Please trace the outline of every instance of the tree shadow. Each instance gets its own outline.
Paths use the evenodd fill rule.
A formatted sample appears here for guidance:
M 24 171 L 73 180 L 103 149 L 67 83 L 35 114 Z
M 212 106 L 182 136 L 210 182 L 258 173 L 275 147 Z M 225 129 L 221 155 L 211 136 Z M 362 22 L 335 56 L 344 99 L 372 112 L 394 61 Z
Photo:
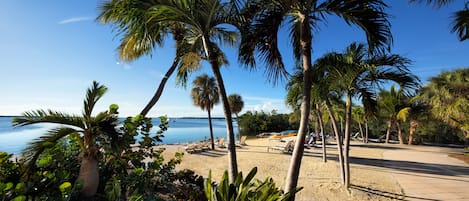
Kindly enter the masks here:
M 375 189 L 368 187 L 357 185 L 352 184 L 349 188 L 353 189 L 371 194 L 378 196 L 395 200 L 417 199 L 420 200 L 437 201 L 436 199 L 422 198 L 424 197 L 407 196 L 407 195 L 389 192 L 376 189 Z

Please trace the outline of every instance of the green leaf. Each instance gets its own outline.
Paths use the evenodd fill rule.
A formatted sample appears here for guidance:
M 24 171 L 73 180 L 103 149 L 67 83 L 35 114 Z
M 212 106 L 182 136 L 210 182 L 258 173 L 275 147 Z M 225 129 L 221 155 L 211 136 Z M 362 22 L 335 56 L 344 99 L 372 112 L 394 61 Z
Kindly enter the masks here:
M 62 193 L 71 188 L 72 186 L 70 182 L 66 182 L 62 183 L 59 187 L 59 188 Z
M 6 183 L 6 185 L 4 189 L 4 191 L 8 191 L 12 189 L 14 187 L 14 183 L 13 182 L 10 182 Z
M 23 195 L 19 195 L 21 196 L 18 196 L 12 199 L 12 201 L 26 201 L 26 199 L 27 197 Z

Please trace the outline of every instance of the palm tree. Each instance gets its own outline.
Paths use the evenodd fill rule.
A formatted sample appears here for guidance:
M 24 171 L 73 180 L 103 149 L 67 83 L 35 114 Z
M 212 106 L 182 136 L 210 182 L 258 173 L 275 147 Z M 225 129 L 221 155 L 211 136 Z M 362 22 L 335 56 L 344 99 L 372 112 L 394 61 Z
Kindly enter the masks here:
M 185 28 L 179 23 L 162 23 L 149 19 L 148 13 L 155 2 L 150 0 L 143 1 L 121 0 L 111 0 L 103 3 L 100 7 L 101 12 L 97 19 L 102 23 L 113 25 L 117 31 L 118 35 L 122 35 L 121 43 L 118 48 L 118 54 L 120 59 L 125 62 L 131 62 L 139 58 L 144 55 L 149 55 L 156 46 L 161 46 L 166 36 L 171 34 L 176 43 L 176 54 L 171 65 L 165 74 L 151 99 L 140 113 L 141 115 L 146 116 L 150 110 L 158 101 L 162 94 L 167 81 L 178 67 L 179 70 L 178 75 L 178 79 L 185 85 L 187 77 L 187 73 L 199 66 L 199 62 L 202 58 L 194 52 L 195 50 L 190 49 L 184 37 L 187 35 Z
M 342 54 L 332 52 L 325 55 L 316 61 L 317 68 L 323 68 L 322 72 L 328 72 L 328 79 L 335 80 L 329 89 L 334 88 L 344 91 L 346 104 L 345 107 L 345 120 L 344 143 L 345 185 L 348 189 L 350 183 L 349 150 L 350 138 L 350 125 L 352 118 L 352 97 L 358 97 L 362 99 L 362 104 L 365 108 L 365 112 L 370 113 L 375 113 L 376 109 L 376 102 L 377 90 L 383 81 L 389 80 L 398 83 L 402 88 L 406 92 L 410 93 L 420 85 L 417 77 L 411 74 L 407 67 L 410 62 L 409 60 L 398 55 L 376 54 L 370 55 L 363 44 L 351 43 Z
M 298 134 L 298 139 L 295 146 L 286 180 L 285 188 L 286 192 L 293 192 L 297 185 L 302 156 L 303 156 L 304 140 L 307 130 L 310 108 L 310 101 L 312 61 L 312 46 L 313 30 L 317 29 L 320 22 L 325 21 L 328 14 L 332 14 L 344 19 L 347 24 L 353 24 L 358 26 L 365 31 L 370 50 L 377 50 L 381 47 L 391 45 L 391 40 L 390 24 L 387 19 L 387 15 L 384 11 L 386 4 L 381 0 L 360 0 L 356 1 L 338 0 L 300 0 L 296 1 L 284 0 L 266 0 L 256 2 L 260 10 L 252 21 L 247 21 L 252 23 L 241 30 L 242 38 L 239 54 L 239 60 L 243 63 L 254 68 L 255 65 L 256 51 L 261 59 L 267 64 L 268 74 L 274 77 L 285 74 L 285 69 L 278 46 L 278 31 L 284 20 L 289 24 L 294 55 L 297 60 L 302 62 L 304 74 L 303 96 L 301 108 L 301 115 L 300 126 Z
M 181 23 L 184 27 L 191 37 L 187 37 L 188 42 L 194 47 L 202 47 L 200 53 L 210 64 L 218 85 L 219 95 L 222 101 L 227 128 L 229 164 L 228 173 L 229 171 L 229 181 L 234 182 L 237 175 L 237 164 L 235 142 L 231 113 L 225 87 L 220 70 L 221 63 L 219 58 L 224 55 L 216 43 L 223 44 L 233 45 L 237 37 L 237 32 L 227 29 L 225 25 L 227 25 L 234 14 L 235 9 L 231 9 L 231 4 L 227 3 L 223 3 L 218 0 L 206 0 L 202 1 L 194 0 L 181 0 L 177 1 L 167 0 L 156 0 L 149 14 L 149 19 L 159 23 Z
M 364 109 L 362 106 L 354 106 L 352 109 L 352 117 L 354 121 L 358 123 L 360 135 L 363 143 L 366 143 L 366 138 L 363 130 L 363 126 L 361 125 L 365 124 L 366 121 Z
M 213 151 L 215 148 L 213 132 L 211 117 L 211 110 L 215 105 L 219 103 L 218 87 L 214 78 L 210 77 L 206 74 L 204 74 L 197 77 L 193 82 L 193 87 L 191 91 L 191 96 L 193 100 L 193 104 L 200 107 L 204 111 L 205 109 L 208 113 L 208 116 L 210 132 L 212 149 Z
M 401 124 L 402 121 L 406 121 L 407 115 L 410 108 L 409 101 L 409 97 L 405 96 L 402 90 L 396 90 L 394 84 L 389 91 L 383 90 L 379 93 L 378 102 L 380 110 L 384 111 L 384 116 L 388 117 L 385 143 L 389 143 L 390 134 L 393 126 L 397 126 L 396 127 L 398 134 L 399 143 L 404 145 L 404 140 L 402 135 Z
M 457 32 L 459 40 L 462 41 L 469 39 L 469 1 L 467 1 L 466 0 L 464 9 L 454 12 L 452 18 L 453 22 L 452 23 L 452 28 L 451 33 Z M 417 2 L 420 3 L 424 1 L 428 4 L 433 4 L 435 8 L 439 8 L 448 4 L 454 1 L 455 0 L 409 0 L 409 2 L 413 3 Z
M 81 148 L 80 152 L 81 163 L 77 183 L 82 183 L 81 193 L 81 197 L 85 198 L 92 197 L 96 194 L 99 183 L 99 177 L 98 158 L 99 148 L 96 139 L 100 136 L 106 136 L 119 134 L 115 127 L 118 125 L 117 110 L 117 105 L 111 105 L 110 110 L 100 113 L 92 117 L 93 110 L 97 102 L 104 94 L 108 88 L 94 81 L 92 87 L 87 90 L 82 116 L 72 115 L 60 112 L 49 110 L 39 110 L 26 112 L 20 117 L 13 119 L 13 126 L 23 126 L 41 123 L 51 123 L 59 125 L 59 127 L 49 130 L 47 134 L 33 141 L 25 150 L 23 154 L 28 166 L 34 167 L 37 159 L 45 150 L 51 147 L 62 139 L 68 136 L 77 136 Z
M 238 127 L 238 133 L 240 139 L 241 137 L 241 135 L 239 121 L 239 117 L 238 115 L 242 110 L 244 106 L 244 103 L 241 96 L 238 94 L 231 94 L 230 96 L 229 94 L 228 100 L 230 107 L 231 112 L 235 114 Z
M 442 73 L 435 77 L 432 77 L 427 85 L 423 87 L 422 92 L 419 98 L 431 106 L 430 112 L 433 116 L 449 124 L 462 130 L 465 134 L 465 144 L 467 148 L 469 144 L 469 116 L 468 118 L 469 110 L 469 68 L 464 68 Z

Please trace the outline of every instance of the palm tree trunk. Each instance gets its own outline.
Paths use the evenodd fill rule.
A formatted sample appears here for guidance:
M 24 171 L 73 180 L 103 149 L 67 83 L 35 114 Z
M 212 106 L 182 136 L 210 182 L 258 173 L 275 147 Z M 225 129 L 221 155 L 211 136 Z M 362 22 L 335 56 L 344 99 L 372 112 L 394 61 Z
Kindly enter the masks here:
M 386 136 L 385 142 L 386 144 L 389 143 L 390 134 L 391 130 L 392 122 L 393 122 L 391 118 L 390 118 L 387 123 L 387 127 Z
M 157 102 L 161 96 L 163 92 L 165 85 L 170 76 L 171 76 L 177 67 L 177 65 L 179 62 L 179 58 L 176 56 L 173 60 L 173 62 L 171 66 L 168 70 L 163 78 L 160 83 L 157 90 L 151 99 L 140 113 L 142 116 L 146 116 L 150 110 Z
M 416 120 L 411 120 L 410 123 L 409 134 L 408 145 L 412 145 L 415 131 L 416 131 L 418 125 L 418 121 Z
M 342 184 L 345 184 L 345 170 L 343 152 L 343 146 L 342 148 L 343 143 L 342 138 L 339 132 L 339 130 L 337 126 L 337 122 L 333 113 L 332 108 L 329 102 L 329 100 L 326 100 L 326 106 L 329 112 L 329 114 L 331 121 L 332 127 L 334 131 L 336 137 L 336 141 L 338 153 L 339 164 L 340 168 L 341 178 Z
M 347 92 L 346 103 L 346 109 L 345 126 L 345 130 L 344 137 L 345 135 L 344 144 L 344 156 L 345 174 L 345 187 L 349 189 L 350 183 L 350 165 L 349 156 L 350 136 L 350 129 L 352 105 L 351 94 Z
M 225 88 L 216 55 L 212 54 L 211 48 L 209 46 L 209 42 L 206 40 L 209 38 L 206 34 L 202 39 L 206 55 L 209 59 L 210 65 L 211 63 L 212 70 L 217 81 L 219 93 L 222 101 L 227 129 L 228 146 L 227 150 L 228 150 L 229 161 L 228 173 L 229 181 L 232 185 L 234 183 L 238 173 L 237 162 L 235 140 L 231 112 Z
M 303 94 L 301 108 L 301 114 L 299 131 L 297 137 L 290 164 L 286 179 L 285 190 L 287 193 L 292 192 L 296 189 L 299 175 L 300 171 L 301 163 L 304 152 L 304 143 L 307 130 L 310 110 L 311 90 L 312 79 L 311 78 L 312 71 L 311 54 L 311 36 L 309 20 L 307 16 L 303 15 L 302 17 L 300 39 L 303 64 L 304 75 L 303 80 Z M 290 200 L 295 200 L 294 194 Z
M 359 123 L 359 129 L 360 135 L 362 139 L 362 142 L 365 143 L 365 141 L 363 129 L 362 125 L 359 121 L 358 125 Z
M 321 113 L 320 108 L 318 103 L 316 103 L 316 109 L 319 123 L 320 129 L 320 133 L 322 133 L 322 142 L 323 158 L 323 162 L 326 163 L 327 161 L 326 144 L 325 136 L 325 132 L 324 125 L 322 119 L 322 111 Z
M 208 106 L 207 112 L 208 110 L 208 116 L 209 126 L 210 132 L 211 144 L 212 150 L 215 150 L 214 138 L 212 125 L 211 116 L 210 108 Z
M 88 156 L 84 156 L 81 162 L 81 164 L 78 177 L 77 182 L 82 184 L 82 187 L 80 193 L 80 200 L 87 200 L 92 199 L 95 195 L 97 191 L 99 184 L 99 174 L 98 161 L 96 157 L 91 154 Z
M 368 123 L 369 122 L 365 121 L 365 143 L 368 143 L 369 135 L 369 130 Z
M 238 135 L 239 139 L 238 139 L 240 142 L 241 138 L 241 131 L 239 121 L 239 117 L 237 112 L 235 115 L 236 116 L 236 120 L 238 129 Z
M 398 132 L 399 145 L 400 144 L 404 144 L 404 141 L 402 133 L 401 125 L 399 120 L 396 121 L 396 125 Z

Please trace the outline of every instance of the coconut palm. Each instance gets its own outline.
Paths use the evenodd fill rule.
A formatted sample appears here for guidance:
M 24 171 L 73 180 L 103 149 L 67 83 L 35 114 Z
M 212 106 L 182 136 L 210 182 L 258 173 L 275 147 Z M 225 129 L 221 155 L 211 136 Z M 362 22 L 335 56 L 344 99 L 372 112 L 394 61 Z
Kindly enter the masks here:
M 229 165 L 228 169 L 230 182 L 234 182 L 237 174 L 237 162 L 235 149 L 235 141 L 231 113 L 225 87 L 220 70 L 221 65 L 220 58 L 223 54 L 218 44 L 234 45 L 237 37 L 237 32 L 227 29 L 226 25 L 234 15 L 233 12 L 237 9 L 232 9 L 231 4 L 222 2 L 218 0 L 206 0 L 202 1 L 194 0 L 181 0 L 177 1 L 167 0 L 156 0 L 149 14 L 149 19 L 161 23 L 181 23 L 184 27 L 191 37 L 187 37 L 188 42 L 194 47 L 202 47 L 199 52 L 209 63 L 213 72 L 218 85 L 219 95 L 223 104 L 224 114 L 227 126 Z
M 101 12 L 97 19 L 102 23 L 113 25 L 117 31 L 117 35 L 122 35 L 121 43 L 118 47 L 118 54 L 120 59 L 125 62 L 131 62 L 139 58 L 144 55 L 150 55 L 155 47 L 161 46 L 165 38 L 168 34 L 172 35 L 175 42 L 176 53 L 172 63 L 162 79 L 156 91 L 151 99 L 140 113 L 143 116 L 147 115 L 150 110 L 157 102 L 161 96 L 168 79 L 170 78 L 176 69 L 179 69 L 178 74 L 178 81 L 185 85 L 189 72 L 198 69 L 201 56 L 196 53 L 196 50 L 191 49 L 185 39 L 187 33 L 182 24 L 175 22 L 163 23 L 149 19 L 148 13 L 156 2 L 151 0 L 140 1 L 126 0 L 111 0 L 103 3 L 100 7 Z
M 45 150 L 51 147 L 67 136 L 75 136 L 79 141 L 81 154 L 80 152 L 81 163 L 77 183 L 82 183 L 81 194 L 82 197 L 93 197 L 97 191 L 99 183 L 99 177 L 98 158 L 99 148 L 96 139 L 100 136 L 114 136 L 118 134 L 116 127 L 118 123 L 117 114 L 117 105 L 112 105 L 109 111 L 102 112 L 92 117 L 93 110 L 97 102 L 104 94 L 107 90 L 106 87 L 94 81 L 92 85 L 87 91 L 82 116 L 72 115 L 60 112 L 49 110 L 39 110 L 26 112 L 20 117 L 13 119 L 13 126 L 23 126 L 41 123 L 52 123 L 60 126 L 48 131 L 46 135 L 42 136 L 31 143 L 28 146 L 23 152 L 24 158 L 29 166 L 34 167 L 37 159 Z
M 295 58 L 299 61 L 301 60 L 304 73 L 303 80 L 304 84 L 302 101 L 300 126 L 298 134 L 298 139 L 295 146 L 286 180 L 285 189 L 287 192 L 291 192 L 296 188 L 303 154 L 304 140 L 307 130 L 310 108 L 310 99 L 311 79 L 310 75 L 312 70 L 312 41 L 314 30 L 318 28 L 319 23 L 325 21 L 328 14 L 336 15 L 340 18 L 344 19 L 347 24 L 353 24 L 358 26 L 365 32 L 370 50 L 374 51 L 384 46 L 390 45 L 391 41 L 390 23 L 387 19 L 387 15 L 384 11 L 386 4 L 381 0 L 360 0 L 356 1 L 338 0 L 301 0 L 297 1 L 283 0 L 265 0 L 256 2 L 262 10 L 256 14 L 250 26 L 245 26 L 245 29 L 241 29 L 242 35 L 242 39 L 239 54 L 239 60 L 243 63 L 251 67 L 255 66 L 255 58 L 258 56 L 268 67 L 267 75 L 276 76 L 285 74 L 285 69 L 282 61 L 282 57 L 278 48 L 278 33 L 280 26 L 288 23 Z
M 453 22 L 452 23 L 452 28 L 451 32 L 453 33 L 456 32 L 460 41 L 465 41 L 463 40 L 469 39 L 469 1 L 467 1 L 466 0 L 464 9 L 454 12 L 452 18 Z M 420 3 L 426 1 L 427 4 L 433 4 L 435 8 L 439 8 L 448 4 L 454 1 L 455 0 L 409 0 L 409 2 L 413 3 L 417 2 Z
M 423 87 L 420 99 L 426 102 L 431 107 L 430 111 L 433 116 L 449 124 L 462 130 L 465 134 L 466 148 L 469 144 L 469 118 L 467 114 L 469 113 L 469 67 L 452 71 L 444 72 L 435 77 L 432 77 L 427 85 Z
M 316 62 L 317 68 L 323 68 L 322 72 L 327 72 L 328 79 L 335 80 L 329 89 L 335 88 L 343 91 L 345 95 L 345 112 L 344 153 L 345 175 L 345 185 L 348 189 L 350 183 L 349 150 L 350 138 L 350 126 L 352 115 L 352 98 L 355 97 L 362 99 L 362 104 L 365 108 L 365 112 L 370 113 L 375 113 L 376 109 L 376 102 L 377 90 L 384 81 L 392 81 L 398 83 L 405 92 L 410 93 L 419 86 L 419 81 L 417 77 L 411 74 L 407 67 L 410 63 L 409 60 L 398 55 L 376 54 L 370 55 L 363 44 L 351 43 L 344 52 L 340 54 L 335 52 L 329 53 L 319 58 Z
M 238 133 L 240 139 L 241 137 L 241 135 L 239 121 L 239 117 L 238 115 L 242 110 L 244 106 L 244 102 L 239 94 L 231 94 L 230 96 L 229 94 L 228 100 L 230 107 L 231 112 L 235 114 L 238 127 Z
M 200 107 L 204 111 L 206 110 L 208 114 L 208 118 L 210 131 L 212 150 L 216 149 L 215 148 L 213 131 L 211 117 L 211 111 L 214 106 L 219 103 L 219 99 L 218 88 L 214 77 L 210 77 L 206 74 L 202 74 L 204 75 L 197 76 L 193 83 L 193 87 L 190 95 L 193 100 L 193 104 Z

